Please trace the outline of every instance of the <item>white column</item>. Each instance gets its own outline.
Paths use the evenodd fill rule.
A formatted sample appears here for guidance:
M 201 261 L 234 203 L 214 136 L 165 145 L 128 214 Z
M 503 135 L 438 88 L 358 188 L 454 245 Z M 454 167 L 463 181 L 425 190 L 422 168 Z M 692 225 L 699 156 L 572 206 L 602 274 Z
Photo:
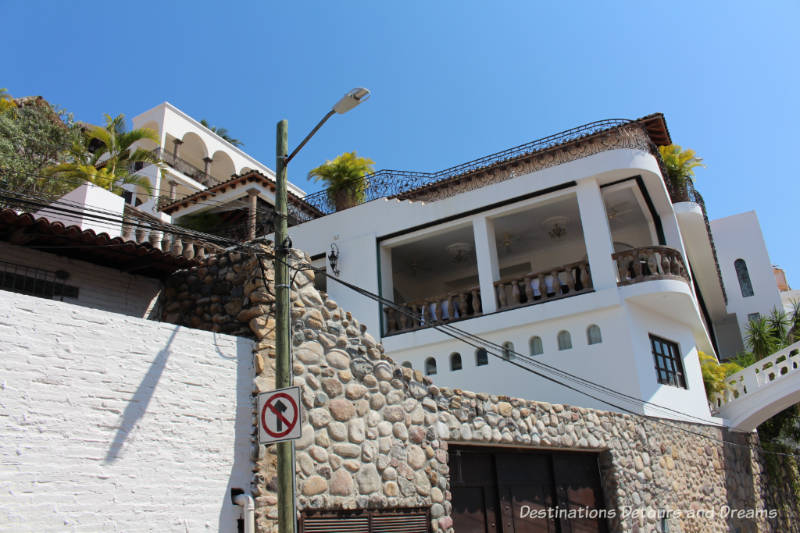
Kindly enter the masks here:
M 392 258 L 392 252 L 390 248 L 384 247 L 380 247 L 380 258 L 381 296 L 387 300 L 394 301 L 393 279 Z
M 600 189 L 596 179 L 591 178 L 579 181 L 576 190 L 579 209 L 593 286 L 597 291 L 617 286 L 617 271 L 612 260 L 613 244 L 605 208 Z
M 473 220 L 473 230 L 481 296 L 482 314 L 494 313 L 497 309 L 497 302 L 493 283 L 499 278 L 499 270 L 493 222 L 485 217 L 479 217 Z

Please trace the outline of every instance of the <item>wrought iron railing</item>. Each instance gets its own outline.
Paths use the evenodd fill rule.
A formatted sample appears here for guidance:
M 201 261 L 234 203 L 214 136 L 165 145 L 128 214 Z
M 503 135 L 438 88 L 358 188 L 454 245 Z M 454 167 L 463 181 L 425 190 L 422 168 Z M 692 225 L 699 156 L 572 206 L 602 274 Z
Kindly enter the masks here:
M 584 293 L 592 290 L 592 281 L 587 260 L 560 266 L 537 273 L 533 273 L 497 281 L 494 283 L 498 306 L 500 310 L 537 303 L 541 303 L 555 299 Z
M 302 200 L 325 215 L 348 207 L 380 198 L 401 196 L 417 189 L 441 182 L 454 177 L 492 166 L 496 164 L 509 161 L 568 142 L 631 123 L 630 119 L 607 119 L 583 125 L 464 163 L 436 172 L 420 172 L 384 169 L 353 181 L 353 185 L 347 198 L 337 206 L 336 194 L 327 189 L 307 195 Z
M 210 187 L 223 180 L 217 178 L 175 155 L 166 151 L 159 147 L 151 151 L 159 159 L 178 171 L 208 187 Z

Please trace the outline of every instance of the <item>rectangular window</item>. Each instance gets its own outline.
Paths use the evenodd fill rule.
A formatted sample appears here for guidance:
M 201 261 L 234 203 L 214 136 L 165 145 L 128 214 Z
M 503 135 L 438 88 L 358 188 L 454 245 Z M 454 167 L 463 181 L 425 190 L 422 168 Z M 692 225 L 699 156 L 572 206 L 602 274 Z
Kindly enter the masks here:
M 756 312 L 757 313 L 751 313 L 747 315 L 748 317 L 748 322 L 758 321 L 760 318 L 760 313 Z
M 418 508 L 416 509 L 391 509 L 370 511 L 366 510 L 337 510 L 303 511 L 300 520 L 300 533 L 340 533 L 344 532 L 363 533 L 389 533 L 393 532 L 414 533 L 430 533 L 430 516 L 427 509 Z
M 686 380 L 678 345 L 675 343 L 651 334 L 650 339 L 654 358 L 657 377 L 659 383 L 678 387 L 687 388 Z
M 0 289 L 18 293 L 50 299 L 61 299 L 67 298 L 78 299 L 79 290 L 77 287 L 66 285 L 59 273 L 44 270 L 0 261 Z

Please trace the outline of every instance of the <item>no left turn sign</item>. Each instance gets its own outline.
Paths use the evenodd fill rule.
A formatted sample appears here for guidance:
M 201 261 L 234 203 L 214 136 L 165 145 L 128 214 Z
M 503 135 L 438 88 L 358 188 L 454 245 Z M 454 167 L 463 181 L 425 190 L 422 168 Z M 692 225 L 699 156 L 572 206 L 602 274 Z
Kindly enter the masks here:
M 300 392 L 299 387 L 290 387 L 259 394 L 258 399 L 259 444 L 266 444 L 300 438 L 302 425 L 300 413 Z

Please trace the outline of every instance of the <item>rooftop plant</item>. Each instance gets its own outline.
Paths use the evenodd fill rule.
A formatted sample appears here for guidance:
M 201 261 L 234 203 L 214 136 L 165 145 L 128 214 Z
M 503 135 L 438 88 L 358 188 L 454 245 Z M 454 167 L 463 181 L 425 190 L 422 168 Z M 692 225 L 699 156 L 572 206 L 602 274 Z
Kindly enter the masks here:
M 365 176 L 374 172 L 374 161 L 368 158 L 360 157 L 355 151 L 341 154 L 331 161 L 327 161 L 323 164 L 311 170 L 307 176 L 311 179 L 324 182 L 327 186 L 328 201 L 330 206 L 338 211 L 357 205 L 363 202 L 366 196 L 365 192 L 368 186 Z

